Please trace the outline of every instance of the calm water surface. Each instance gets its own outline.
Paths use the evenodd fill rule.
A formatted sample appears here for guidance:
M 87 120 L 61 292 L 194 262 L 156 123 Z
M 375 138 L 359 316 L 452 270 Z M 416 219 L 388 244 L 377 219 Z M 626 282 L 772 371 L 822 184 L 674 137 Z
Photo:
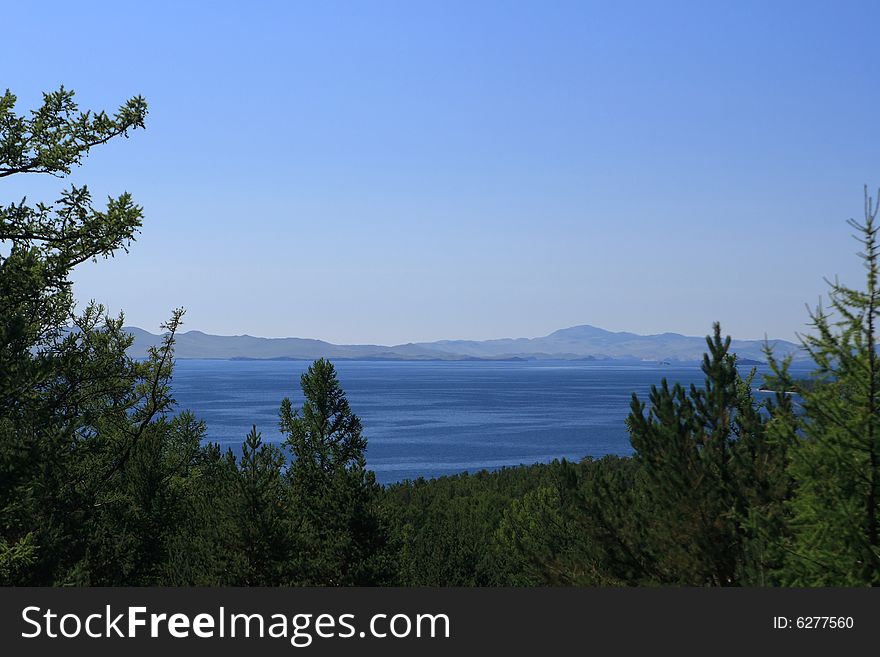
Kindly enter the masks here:
M 703 382 L 703 376 L 698 367 L 646 365 L 606 365 L 566 362 L 409 362 L 341 361 L 334 363 L 354 412 L 361 418 L 369 444 L 366 460 L 381 482 L 548 461 L 563 457 L 576 460 L 588 455 L 631 454 L 624 422 L 633 391 L 646 401 L 649 388 L 664 378 L 686 384 Z M 296 406 L 303 402 L 298 379 L 310 363 L 295 361 L 178 360 L 172 385 L 180 408 L 191 410 L 208 423 L 208 440 L 237 449 L 254 423 L 266 441 L 281 441 L 277 414 L 281 399 L 288 395 Z

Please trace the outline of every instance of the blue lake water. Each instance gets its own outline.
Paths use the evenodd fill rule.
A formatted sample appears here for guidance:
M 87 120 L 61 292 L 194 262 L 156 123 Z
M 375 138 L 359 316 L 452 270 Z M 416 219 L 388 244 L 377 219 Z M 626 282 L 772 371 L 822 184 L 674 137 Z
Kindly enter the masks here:
M 614 454 L 631 454 L 625 422 L 632 391 L 646 401 L 650 386 L 665 377 L 672 382 L 701 384 L 704 376 L 698 367 L 647 365 L 605 365 L 577 362 L 411 362 L 339 361 L 334 363 L 353 410 L 361 419 L 368 442 L 367 462 L 381 483 L 513 465 Z M 295 407 L 303 403 L 298 379 L 310 363 L 297 361 L 177 360 L 173 385 L 179 408 L 191 410 L 208 424 L 207 440 L 237 449 L 254 423 L 268 443 L 283 440 L 278 428 L 278 409 L 282 398 L 289 395 Z

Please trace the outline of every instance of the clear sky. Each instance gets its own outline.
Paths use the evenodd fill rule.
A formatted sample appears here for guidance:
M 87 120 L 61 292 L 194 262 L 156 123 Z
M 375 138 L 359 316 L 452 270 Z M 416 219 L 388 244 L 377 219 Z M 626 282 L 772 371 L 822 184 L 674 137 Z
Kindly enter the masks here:
M 716 319 L 736 338 L 789 337 L 805 329 L 806 310 L 825 290 L 823 275 L 858 284 L 863 276 L 845 220 L 862 212 L 862 185 L 880 186 L 879 2 L 415 2 L 151 2 L 20 2 L 4 4 L 0 84 L 20 96 L 20 109 L 35 107 L 42 91 L 67 85 L 85 107 L 116 108 L 126 97 L 142 93 L 150 104 L 147 130 L 94 151 L 73 179 L 101 195 L 131 191 L 147 212 L 143 233 L 129 254 L 78 269 L 77 298 L 101 300 L 130 323 L 154 331 L 175 305 L 187 307 L 186 328 L 214 333 L 314 337 L 340 342 L 394 343 L 445 338 L 531 337 L 584 322 L 613 330 L 705 334 Z M 53 199 L 65 183 L 50 178 L 5 179 L 0 201 Z

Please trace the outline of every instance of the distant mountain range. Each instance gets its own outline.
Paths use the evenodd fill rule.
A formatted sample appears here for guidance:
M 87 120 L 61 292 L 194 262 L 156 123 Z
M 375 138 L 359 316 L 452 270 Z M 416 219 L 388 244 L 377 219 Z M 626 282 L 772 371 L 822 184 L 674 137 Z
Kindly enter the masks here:
M 693 362 L 701 360 L 706 348 L 705 338 L 670 333 L 643 335 L 626 332 L 613 332 L 587 325 L 582 325 L 556 331 L 546 336 L 534 338 L 510 338 L 479 341 L 463 340 L 446 340 L 424 343 L 410 343 L 392 346 L 372 345 L 337 345 L 314 339 L 292 338 L 263 338 L 246 335 L 222 336 L 193 331 L 178 334 L 175 351 L 177 358 L 210 359 L 272 359 L 311 360 L 321 357 L 340 360 L 598 360 L 669 362 Z M 741 361 L 764 361 L 764 340 L 732 340 L 731 350 L 738 354 Z M 149 346 L 160 344 L 162 337 L 136 327 L 126 327 L 135 338 L 129 353 L 134 357 L 145 357 Z M 798 345 L 784 340 L 769 340 L 777 356 L 792 354 L 796 360 L 806 359 L 806 355 Z

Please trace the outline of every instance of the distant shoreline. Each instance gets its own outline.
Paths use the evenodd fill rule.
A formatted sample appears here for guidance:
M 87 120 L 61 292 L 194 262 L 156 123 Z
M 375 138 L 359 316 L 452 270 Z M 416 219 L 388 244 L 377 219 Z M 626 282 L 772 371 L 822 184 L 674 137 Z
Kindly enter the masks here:
M 392 345 L 362 344 L 341 345 L 310 338 L 264 338 L 247 335 L 225 336 L 193 331 L 178 333 L 175 340 L 175 352 L 179 358 L 310 361 L 319 358 L 336 360 L 412 361 L 429 362 L 452 361 L 492 361 L 507 362 L 552 361 L 632 363 L 653 363 L 659 366 L 702 362 L 707 347 L 705 338 L 671 333 L 644 335 L 627 332 L 613 332 L 587 325 L 582 325 L 559 330 L 542 337 L 528 338 L 506 338 L 487 340 L 450 340 Z M 777 358 L 790 356 L 798 361 L 805 359 L 805 354 L 797 344 L 782 341 L 731 340 L 731 352 L 738 355 L 739 363 L 745 366 L 765 366 L 765 347 L 770 344 Z M 136 327 L 124 327 L 134 340 L 128 353 L 134 357 L 146 357 L 150 349 L 161 344 L 163 337 Z
M 508 358 L 420 358 L 368 357 L 333 357 L 329 359 L 335 362 L 411 363 L 559 363 L 634 366 L 648 366 L 660 368 L 699 368 L 702 364 L 702 360 L 674 361 L 634 360 L 630 359 L 572 358 L 524 358 L 520 357 Z M 193 361 L 256 362 L 312 362 L 316 359 L 309 357 L 270 357 L 262 358 L 237 356 L 233 357 L 206 356 L 202 357 L 188 356 L 177 356 L 174 360 Z M 746 361 L 739 361 L 738 365 L 746 367 L 756 367 L 767 366 L 766 362 Z

